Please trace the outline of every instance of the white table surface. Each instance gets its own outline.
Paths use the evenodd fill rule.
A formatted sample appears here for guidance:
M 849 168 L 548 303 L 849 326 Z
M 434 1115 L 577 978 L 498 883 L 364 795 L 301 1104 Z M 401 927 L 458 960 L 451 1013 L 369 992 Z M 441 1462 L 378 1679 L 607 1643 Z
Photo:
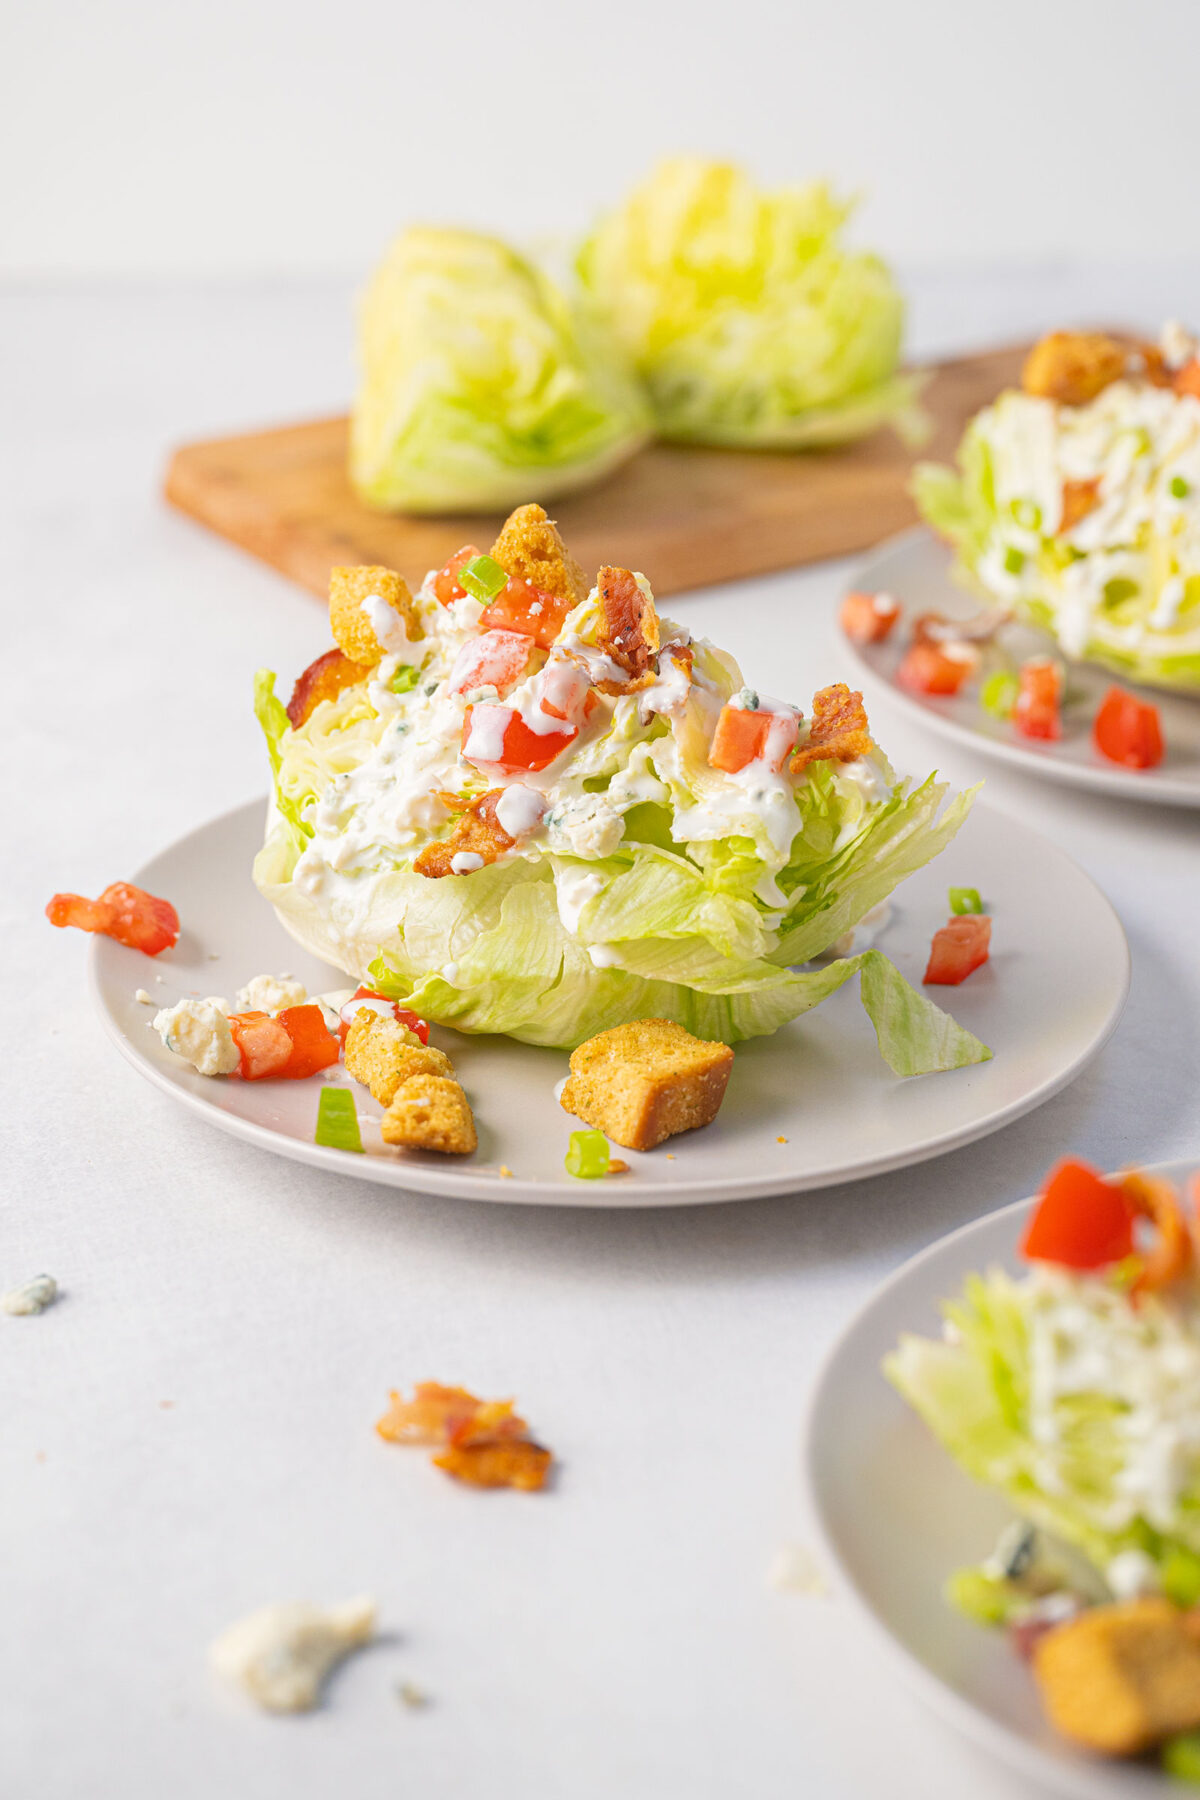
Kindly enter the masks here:
M 54 889 L 99 890 L 180 833 L 264 787 L 265 762 L 248 695 L 257 665 L 295 672 L 327 641 L 322 613 L 302 592 L 167 510 L 156 493 L 171 440 L 321 412 L 340 403 L 348 380 L 347 291 L 333 286 L 7 293 L 0 302 L 9 377 L 0 483 L 5 622 L 3 948 L 11 1048 L 6 1081 L 0 1287 L 48 1269 L 66 1297 L 41 1319 L 0 1318 L 1 1762 L 5 1800 L 356 1794 L 593 1800 L 866 1795 L 1009 1800 L 1027 1790 L 913 1702 L 841 1598 L 775 1592 L 766 1571 L 781 1545 L 812 1543 L 797 1474 L 799 1426 L 818 1360 L 849 1312 L 898 1261 L 950 1227 L 1030 1191 L 1055 1155 L 1070 1149 L 1104 1164 L 1200 1154 L 1197 815 L 1102 800 L 980 767 L 867 696 L 881 738 L 899 767 L 988 780 L 987 797 L 1064 844 L 1116 903 L 1133 947 L 1133 992 L 1118 1036 L 1073 1088 L 1003 1133 L 917 1170 L 791 1199 L 654 1214 L 556 1212 L 436 1201 L 324 1176 L 224 1137 L 146 1086 L 105 1042 L 85 989 L 85 938 L 51 931 L 41 910 Z M 340 1599 L 365 1589 L 379 1598 L 386 1639 L 343 1671 L 319 1714 L 289 1721 L 259 1716 L 207 1672 L 208 1641 L 245 1611 L 277 1598 Z M 917 349 L 954 348 L 1076 317 L 1153 319 L 1196 300 L 1195 271 L 1051 270 L 915 277 Z M 515 1396 L 563 1461 L 556 1490 L 539 1497 L 468 1492 L 371 1432 L 389 1388 L 424 1376 Z M 845 568 L 831 565 L 673 601 L 672 610 L 799 697 L 846 672 L 829 621 Z M 401 1678 L 433 1697 L 419 1714 L 396 1703 Z

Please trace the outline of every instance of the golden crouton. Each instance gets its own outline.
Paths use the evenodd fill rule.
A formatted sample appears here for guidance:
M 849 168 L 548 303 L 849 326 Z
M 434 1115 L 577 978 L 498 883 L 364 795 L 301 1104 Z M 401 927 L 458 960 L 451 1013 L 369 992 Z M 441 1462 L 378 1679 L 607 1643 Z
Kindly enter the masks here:
M 1137 371 L 1138 355 L 1130 344 L 1101 333 L 1054 332 L 1040 340 L 1029 353 L 1022 371 L 1021 384 L 1026 393 L 1068 405 L 1079 406 L 1091 401 L 1112 383 L 1134 372 L 1145 372 L 1144 352 L 1139 356 L 1144 367 Z
M 404 1081 L 395 1092 L 381 1122 L 381 1136 L 386 1143 L 456 1155 L 468 1155 L 477 1148 L 477 1138 L 471 1110 L 461 1086 L 454 1080 L 443 1076 L 420 1074 Z
M 572 606 L 586 598 L 589 588 L 584 571 L 567 550 L 554 523 L 539 504 L 527 504 L 516 509 L 505 522 L 491 550 L 491 556 L 509 575 L 518 577 L 536 588 L 569 601 Z
M 386 647 L 379 639 L 364 604 L 376 599 L 397 614 L 408 640 L 417 641 L 424 635 L 408 586 L 399 574 L 382 566 L 334 566 L 330 578 L 330 620 L 334 638 L 347 657 L 360 664 L 376 665 L 385 653 Z
M 1135 1756 L 1168 1735 L 1200 1727 L 1200 1646 L 1189 1632 L 1185 1615 L 1163 1598 L 1146 1599 L 1093 1608 L 1048 1632 L 1035 1646 L 1033 1666 L 1048 1719 L 1066 1736 L 1105 1755 Z
M 344 1057 L 346 1069 L 353 1079 L 369 1088 L 376 1101 L 387 1108 L 401 1084 L 418 1075 L 431 1075 L 453 1079 L 454 1071 L 450 1060 L 442 1051 L 424 1045 L 413 1031 L 399 1022 L 364 1007 L 356 1015 L 347 1034 Z
M 727 1045 L 698 1039 L 674 1022 L 648 1018 L 601 1032 L 571 1053 L 569 1077 L 560 1099 L 563 1108 L 626 1148 L 647 1151 L 674 1134 L 706 1125 L 715 1117 L 721 1105 L 733 1061 L 733 1052 Z

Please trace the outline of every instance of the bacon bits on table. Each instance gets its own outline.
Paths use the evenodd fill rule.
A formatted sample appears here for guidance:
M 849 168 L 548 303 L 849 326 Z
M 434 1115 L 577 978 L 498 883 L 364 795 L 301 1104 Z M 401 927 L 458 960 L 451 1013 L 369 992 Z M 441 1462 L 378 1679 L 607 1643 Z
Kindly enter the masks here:
M 389 1409 L 376 1425 L 377 1433 L 389 1442 L 429 1444 L 442 1447 L 432 1462 L 458 1480 L 479 1487 L 512 1487 L 532 1492 L 543 1487 L 553 1454 L 530 1438 L 527 1423 L 515 1411 L 513 1401 L 483 1401 L 464 1388 L 420 1381 L 408 1401 L 397 1391 L 391 1392 Z
M 57 927 L 73 927 L 106 936 L 153 957 L 174 946 L 181 932 L 178 914 L 169 902 L 130 884 L 120 882 L 109 885 L 95 901 L 70 893 L 56 893 L 46 907 L 46 917 Z

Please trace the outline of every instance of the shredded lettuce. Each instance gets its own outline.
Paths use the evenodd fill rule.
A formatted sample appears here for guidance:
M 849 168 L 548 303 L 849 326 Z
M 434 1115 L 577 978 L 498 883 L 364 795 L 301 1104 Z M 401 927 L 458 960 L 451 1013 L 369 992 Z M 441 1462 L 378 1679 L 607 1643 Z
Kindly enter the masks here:
M 433 513 L 506 508 L 536 496 L 543 501 L 596 481 L 633 453 L 649 435 L 646 402 L 607 344 L 574 315 L 550 278 L 498 239 L 465 231 L 409 229 L 395 241 L 362 300 L 360 312 L 360 384 L 352 419 L 350 465 L 353 482 L 364 501 L 383 509 Z
M 1100 1278 L 1041 1270 L 1021 1280 L 993 1270 L 969 1277 L 960 1298 L 943 1306 L 949 1334 L 939 1342 L 908 1334 L 884 1361 L 884 1372 L 968 1475 L 1004 1494 L 1022 1517 L 1082 1551 L 1102 1576 L 1119 1554 L 1133 1550 L 1147 1557 L 1167 1590 L 1200 1551 L 1200 1432 L 1195 1415 L 1195 1385 L 1200 1364 L 1196 1314 L 1150 1294 L 1134 1305 L 1126 1292 Z
M 890 420 L 916 440 L 923 430 L 914 377 L 897 373 L 903 326 L 903 301 L 890 273 L 877 256 L 845 250 L 838 239 L 851 207 L 834 199 L 825 184 L 761 191 L 736 166 L 681 156 L 661 163 L 614 214 L 601 220 L 577 253 L 578 280 L 596 317 L 621 345 L 646 383 L 659 433 L 668 438 L 737 446 L 795 448 L 849 441 Z

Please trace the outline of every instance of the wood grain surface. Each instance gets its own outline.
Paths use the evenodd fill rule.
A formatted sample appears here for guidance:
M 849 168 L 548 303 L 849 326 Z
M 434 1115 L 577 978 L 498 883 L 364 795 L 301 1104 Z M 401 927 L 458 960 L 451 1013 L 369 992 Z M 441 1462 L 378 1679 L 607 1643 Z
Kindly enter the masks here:
M 661 596 L 864 549 L 916 520 L 906 485 L 917 457 L 950 458 L 969 416 L 1016 378 L 1027 347 L 1014 345 L 932 365 L 922 401 L 934 425 L 930 441 L 914 454 L 888 429 L 845 449 L 780 454 L 654 444 L 598 486 L 548 506 L 573 551 L 589 574 L 605 562 L 643 570 Z M 339 417 L 179 447 L 170 461 L 165 490 L 169 501 L 194 519 L 260 558 L 323 599 L 333 564 L 377 563 L 399 570 L 413 586 L 467 541 L 488 548 L 497 533 L 500 515 L 404 516 L 373 512 L 356 498 L 346 476 L 347 419 Z

